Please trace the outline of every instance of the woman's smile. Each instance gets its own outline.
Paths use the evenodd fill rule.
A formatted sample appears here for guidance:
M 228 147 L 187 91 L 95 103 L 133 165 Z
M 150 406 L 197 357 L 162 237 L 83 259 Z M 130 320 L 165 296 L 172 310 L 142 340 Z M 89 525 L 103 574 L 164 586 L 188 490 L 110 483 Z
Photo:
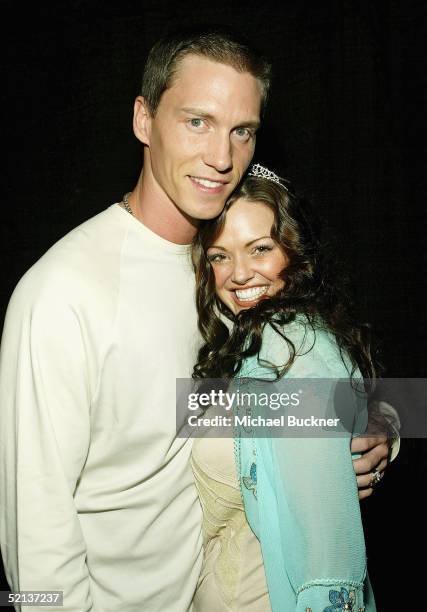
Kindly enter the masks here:
M 233 290 L 236 303 L 245 307 L 252 307 L 257 303 L 265 296 L 267 292 L 269 287 L 266 285 L 262 286 L 256 286 L 244 289 L 237 289 Z
M 281 274 L 288 264 L 288 257 L 271 236 L 274 219 L 274 212 L 270 207 L 262 202 L 245 200 L 241 198 L 234 203 L 227 212 L 224 225 L 214 244 L 208 248 L 207 256 L 214 272 L 216 293 L 223 303 L 235 314 L 244 309 L 252 308 L 262 300 L 270 298 L 283 288 L 284 284 Z

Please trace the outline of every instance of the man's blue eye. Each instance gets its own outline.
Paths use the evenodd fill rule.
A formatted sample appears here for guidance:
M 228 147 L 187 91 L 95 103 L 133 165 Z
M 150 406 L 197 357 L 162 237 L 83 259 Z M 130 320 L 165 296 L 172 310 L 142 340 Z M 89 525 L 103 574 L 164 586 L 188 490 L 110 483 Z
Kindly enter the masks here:
M 202 123 L 202 120 L 200 119 L 195 118 L 190 120 L 192 126 L 195 127 L 200 127 Z
M 236 131 L 237 135 L 240 137 L 247 137 L 249 136 L 249 132 L 247 128 L 238 128 Z

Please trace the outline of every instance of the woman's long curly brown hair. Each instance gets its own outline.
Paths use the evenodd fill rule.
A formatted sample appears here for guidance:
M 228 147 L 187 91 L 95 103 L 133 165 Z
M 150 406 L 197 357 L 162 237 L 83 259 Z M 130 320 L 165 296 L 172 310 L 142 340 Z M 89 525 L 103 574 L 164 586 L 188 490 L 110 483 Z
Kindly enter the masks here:
M 193 242 L 193 260 L 196 276 L 196 294 L 200 331 L 204 340 L 193 373 L 193 378 L 232 378 L 240 371 L 244 359 L 259 353 L 262 343 L 262 332 L 266 323 L 270 323 L 288 344 L 290 351 L 290 360 L 279 367 L 275 364 L 268 364 L 275 370 L 277 379 L 286 372 L 295 358 L 295 346 L 286 336 L 286 324 L 293 322 L 299 313 L 305 315 L 308 324 L 313 330 L 322 329 L 334 333 L 341 354 L 345 353 L 350 357 L 352 364 L 351 377 L 358 367 L 365 378 L 374 379 L 375 369 L 371 353 L 370 329 L 368 325 L 357 324 L 353 316 L 346 283 L 342 275 L 331 262 L 327 245 L 321 242 L 320 223 L 307 201 L 297 196 L 288 182 L 281 185 L 263 178 L 248 176 L 227 202 L 222 214 L 215 219 L 202 222 Z M 207 257 L 207 250 L 216 241 L 224 225 L 227 212 L 234 203 L 242 198 L 249 202 L 262 202 L 273 210 L 275 218 L 271 233 L 272 237 L 287 255 L 289 262 L 281 275 L 286 285 L 271 299 L 261 301 L 254 307 L 242 310 L 236 316 L 216 295 L 213 269 Z M 222 319 L 221 314 L 229 319 L 233 325 L 227 326 Z

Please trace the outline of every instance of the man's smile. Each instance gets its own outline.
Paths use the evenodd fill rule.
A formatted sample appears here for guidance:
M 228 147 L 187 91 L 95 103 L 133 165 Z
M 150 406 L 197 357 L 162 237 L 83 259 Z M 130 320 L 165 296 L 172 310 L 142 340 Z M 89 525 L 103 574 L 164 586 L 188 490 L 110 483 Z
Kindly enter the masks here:
M 228 183 L 228 181 L 222 181 L 214 180 L 202 177 L 189 176 L 190 179 L 195 186 L 205 192 L 216 194 L 221 192 L 225 187 Z

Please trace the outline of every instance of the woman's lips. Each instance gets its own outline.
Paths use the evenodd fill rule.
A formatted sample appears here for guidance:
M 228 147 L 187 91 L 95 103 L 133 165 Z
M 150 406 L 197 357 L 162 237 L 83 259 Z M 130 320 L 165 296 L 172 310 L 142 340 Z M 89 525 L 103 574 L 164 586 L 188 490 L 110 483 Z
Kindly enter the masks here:
M 233 290 L 232 292 L 234 301 L 240 306 L 246 307 L 250 307 L 256 305 L 261 299 L 265 299 L 268 290 L 268 286 L 266 284 L 265 286 L 249 287 L 251 288 Z

